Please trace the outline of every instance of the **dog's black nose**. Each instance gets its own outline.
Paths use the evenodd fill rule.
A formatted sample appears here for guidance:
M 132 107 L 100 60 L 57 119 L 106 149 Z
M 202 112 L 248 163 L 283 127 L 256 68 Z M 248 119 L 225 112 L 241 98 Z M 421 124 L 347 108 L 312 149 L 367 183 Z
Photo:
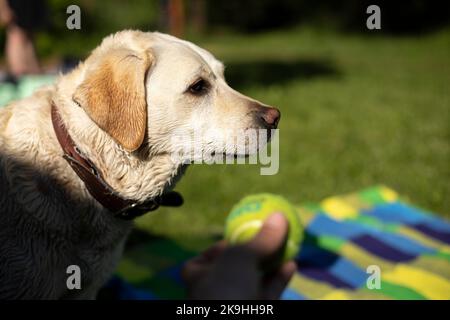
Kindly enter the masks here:
M 264 108 L 264 110 L 260 111 L 260 116 L 265 126 L 269 128 L 270 129 L 276 129 L 279 122 L 281 116 L 280 111 L 276 108 L 275 108 L 269 107 L 271 108 Z

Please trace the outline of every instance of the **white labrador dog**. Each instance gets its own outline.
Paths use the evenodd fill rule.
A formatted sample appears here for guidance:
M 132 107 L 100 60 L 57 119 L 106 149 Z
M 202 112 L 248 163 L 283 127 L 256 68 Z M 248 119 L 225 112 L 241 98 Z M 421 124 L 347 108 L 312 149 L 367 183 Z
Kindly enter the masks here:
M 201 150 L 209 154 L 240 153 L 229 143 L 243 130 L 276 128 L 280 114 L 277 109 L 268 107 L 231 89 L 224 80 L 224 66 L 209 53 L 193 44 L 165 34 L 124 31 L 107 37 L 97 49 L 71 73 L 61 76 L 54 85 L 40 89 L 28 98 L 15 102 L 0 110 L 0 298 L 58 299 L 95 298 L 97 291 L 111 275 L 122 253 L 123 245 L 132 226 L 132 218 L 155 208 L 162 203 L 184 171 L 185 162 L 176 160 L 171 156 L 180 146 L 170 138 L 175 132 L 189 134 L 196 130 L 202 132 Z M 68 275 L 66 271 L 71 264 L 81 268 L 81 290 L 68 290 L 66 282 Z

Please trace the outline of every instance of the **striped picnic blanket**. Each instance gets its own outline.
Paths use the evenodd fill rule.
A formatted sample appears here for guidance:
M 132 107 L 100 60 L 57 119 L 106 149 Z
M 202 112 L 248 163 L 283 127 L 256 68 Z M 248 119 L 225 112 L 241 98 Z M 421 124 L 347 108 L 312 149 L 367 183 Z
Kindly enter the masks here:
M 33 93 L 37 89 L 45 85 L 48 85 L 54 83 L 56 76 L 48 74 L 50 75 L 32 75 L 22 76 L 19 81 L 15 84 L 11 82 L 7 82 L 0 80 L 0 107 L 4 106 L 10 102 L 27 97 Z
M 300 252 L 296 259 L 298 266 L 298 270 L 283 295 L 282 299 L 450 299 L 450 224 L 437 216 L 402 201 L 396 192 L 384 186 L 377 186 L 357 193 L 327 198 L 318 204 L 307 204 L 297 207 L 300 217 L 306 227 L 306 235 Z M 199 252 L 184 248 L 182 244 L 168 239 L 158 239 L 133 248 L 127 252 L 118 269 L 118 275 L 109 283 L 109 287 L 119 288 L 117 298 L 128 299 L 165 299 L 185 297 L 185 290 L 179 274 L 184 261 Z M 204 243 L 204 248 L 210 243 Z

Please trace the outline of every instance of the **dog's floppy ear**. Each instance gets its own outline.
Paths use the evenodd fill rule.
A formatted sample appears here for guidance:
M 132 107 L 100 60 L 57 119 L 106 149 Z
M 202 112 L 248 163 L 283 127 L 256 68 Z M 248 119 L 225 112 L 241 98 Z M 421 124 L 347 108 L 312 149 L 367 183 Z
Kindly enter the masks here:
M 117 48 L 106 52 L 92 65 L 87 69 L 85 78 L 73 95 L 73 100 L 84 109 L 91 119 L 126 150 L 132 152 L 139 148 L 143 142 L 146 130 L 147 116 L 147 110 L 145 80 L 147 72 L 154 61 L 152 54 L 148 52 L 139 53 L 126 48 Z

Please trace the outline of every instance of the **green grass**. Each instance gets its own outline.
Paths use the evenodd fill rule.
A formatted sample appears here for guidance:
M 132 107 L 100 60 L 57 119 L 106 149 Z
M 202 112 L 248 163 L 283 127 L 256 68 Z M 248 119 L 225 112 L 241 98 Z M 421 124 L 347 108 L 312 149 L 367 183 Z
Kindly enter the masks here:
M 450 214 L 450 143 L 449 91 L 450 73 L 450 29 L 420 37 L 400 37 L 349 35 L 319 32 L 308 29 L 297 29 L 288 31 L 249 36 L 223 35 L 197 41 L 227 64 L 227 74 L 240 91 L 264 102 L 279 107 L 282 113 L 280 128 L 280 171 L 275 176 L 261 176 L 257 165 L 192 165 L 176 189 L 184 195 L 185 203 L 181 209 L 162 209 L 138 219 L 138 226 L 160 235 L 177 238 L 203 237 L 221 234 L 224 220 L 231 206 L 245 195 L 260 192 L 270 192 L 282 194 L 295 203 L 318 201 L 327 196 L 355 191 L 376 184 L 384 184 L 393 188 L 416 204 L 448 218 Z

